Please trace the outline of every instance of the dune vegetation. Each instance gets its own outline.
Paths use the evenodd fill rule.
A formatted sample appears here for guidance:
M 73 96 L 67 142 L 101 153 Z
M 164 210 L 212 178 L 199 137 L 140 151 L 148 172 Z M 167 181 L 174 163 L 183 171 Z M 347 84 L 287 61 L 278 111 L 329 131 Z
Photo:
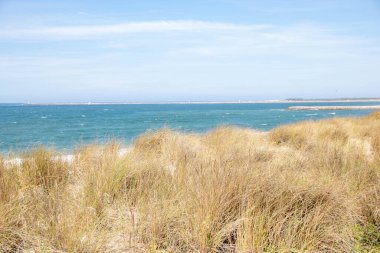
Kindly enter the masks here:
M 121 153 L 119 144 L 115 142 L 105 146 L 94 145 L 76 149 L 72 160 L 65 159 L 55 150 L 40 148 L 24 153 L 20 163 L 9 162 L 9 157 L 0 158 L 0 252 L 233 252 L 380 252 L 380 111 L 363 118 L 346 118 L 304 122 L 283 126 L 266 133 L 234 127 L 220 127 L 204 134 L 180 133 L 167 129 L 147 133 L 139 137 L 126 152 Z

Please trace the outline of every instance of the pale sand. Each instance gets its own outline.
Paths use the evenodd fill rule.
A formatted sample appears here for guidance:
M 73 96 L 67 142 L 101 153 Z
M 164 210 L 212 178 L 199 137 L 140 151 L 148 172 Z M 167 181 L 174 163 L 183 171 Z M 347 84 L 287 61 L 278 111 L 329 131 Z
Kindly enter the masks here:
M 18 157 L 12 157 L 10 158 L 5 160 L 4 162 L 6 166 L 20 166 L 22 162 L 22 158 Z M 52 158 L 57 160 L 60 159 L 66 162 L 71 163 L 74 161 L 74 155 L 72 154 L 66 154 L 68 155 L 63 155 Z M 131 147 L 127 147 L 129 148 L 121 148 L 118 152 L 118 156 L 121 157 L 125 155 L 131 151 Z

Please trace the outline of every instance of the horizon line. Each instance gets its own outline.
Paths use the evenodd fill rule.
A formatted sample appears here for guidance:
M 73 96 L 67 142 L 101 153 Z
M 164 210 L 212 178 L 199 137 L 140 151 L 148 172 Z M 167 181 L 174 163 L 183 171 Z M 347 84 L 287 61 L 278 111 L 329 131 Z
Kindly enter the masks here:
M 91 101 L 85 102 L 0 102 L 0 104 L 9 104 L 32 105 L 109 105 L 146 104 L 240 104 L 269 103 L 284 103 L 291 102 L 296 103 L 319 102 L 380 102 L 380 98 L 313 98 L 309 99 L 299 98 L 287 98 L 285 99 L 275 99 L 253 100 L 224 100 L 220 101 L 202 100 L 198 101 L 194 100 L 184 101 L 159 101 L 143 102 L 135 101 L 127 102 L 129 101 L 119 102 L 95 102 Z

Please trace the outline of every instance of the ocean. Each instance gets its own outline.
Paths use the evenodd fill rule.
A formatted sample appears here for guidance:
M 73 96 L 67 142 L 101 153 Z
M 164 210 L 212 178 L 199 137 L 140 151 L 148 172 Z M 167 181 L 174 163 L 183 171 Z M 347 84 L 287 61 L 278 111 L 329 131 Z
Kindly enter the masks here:
M 290 106 L 299 105 L 317 106 L 326 105 L 379 105 L 379 102 L 317 102 L 313 103 L 296 103 L 214 104 L 139 104 L 107 105 L 36 105 L 14 104 L 0 104 L 0 153 L 19 152 L 42 145 L 56 148 L 60 151 L 70 153 L 75 147 L 91 143 L 104 143 L 113 139 L 119 140 L 123 145 L 127 145 L 144 132 L 167 127 L 178 131 L 203 133 L 218 126 L 227 125 L 232 125 L 266 131 L 281 125 L 306 120 L 315 120 L 327 118 L 352 116 L 356 117 L 366 115 L 372 112 L 371 110 L 304 111 L 291 111 L 286 109 Z

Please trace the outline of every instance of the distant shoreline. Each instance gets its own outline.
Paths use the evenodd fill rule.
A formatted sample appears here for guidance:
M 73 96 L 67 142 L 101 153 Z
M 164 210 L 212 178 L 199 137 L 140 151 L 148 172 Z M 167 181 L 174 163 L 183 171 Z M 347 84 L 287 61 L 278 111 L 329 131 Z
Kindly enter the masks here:
M 380 102 L 380 98 L 375 98 L 367 99 L 359 98 L 357 99 L 353 98 L 348 99 L 290 99 L 268 100 L 248 100 L 226 101 L 185 101 L 163 102 L 88 102 L 66 103 L 17 103 L 23 105 L 35 105 L 52 106 L 63 105 L 61 106 L 68 105 L 66 106 L 75 105 L 140 105 L 149 104 L 153 105 L 166 104 L 255 104 L 278 103 L 321 103 L 332 102 L 336 103 L 353 102 Z M 7 104 L 12 104 L 11 102 Z

